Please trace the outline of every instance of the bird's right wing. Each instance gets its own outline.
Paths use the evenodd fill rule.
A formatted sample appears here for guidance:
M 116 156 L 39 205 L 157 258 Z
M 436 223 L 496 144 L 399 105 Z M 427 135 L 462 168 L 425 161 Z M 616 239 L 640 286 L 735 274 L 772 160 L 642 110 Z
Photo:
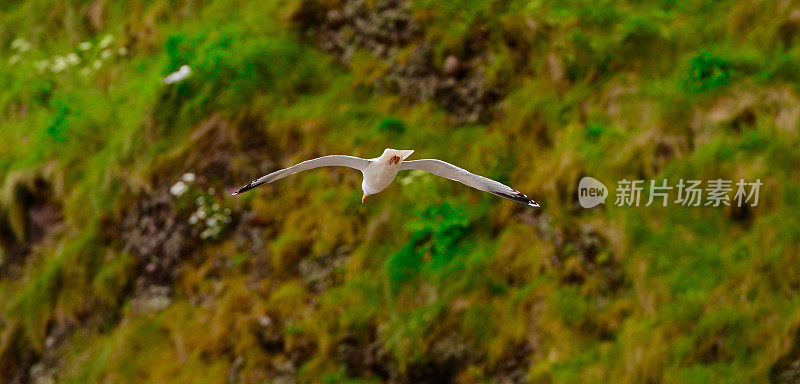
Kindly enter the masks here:
M 487 192 L 520 203 L 535 207 L 539 207 L 538 203 L 530 199 L 523 194 L 501 183 L 479 175 L 477 175 L 444 161 L 435 159 L 421 159 L 423 160 L 403 161 L 400 170 L 421 170 L 456 181 L 476 189 Z
M 255 180 L 234 192 L 230 195 L 236 195 L 244 192 L 266 183 L 270 183 L 274 181 L 299 172 L 322 167 L 343 166 L 363 171 L 370 162 L 370 160 L 360 158 L 352 156 L 340 155 L 330 155 L 301 162 L 293 166 L 270 173 Z

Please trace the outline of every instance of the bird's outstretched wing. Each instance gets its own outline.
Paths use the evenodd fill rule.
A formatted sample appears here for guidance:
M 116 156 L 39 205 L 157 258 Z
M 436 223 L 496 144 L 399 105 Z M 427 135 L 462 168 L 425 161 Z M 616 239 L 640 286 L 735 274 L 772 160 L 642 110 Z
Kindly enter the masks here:
M 369 160 L 352 156 L 340 155 L 330 155 L 301 162 L 293 166 L 270 173 L 255 180 L 236 191 L 230 194 L 233 196 L 244 192 L 266 183 L 269 183 L 274 181 L 299 172 L 322 167 L 327 167 L 340 166 L 347 167 L 363 171 L 370 162 Z
M 435 159 L 421 159 L 423 160 L 403 161 L 401 164 L 401 170 L 421 170 L 456 181 L 479 190 L 491 193 L 504 198 L 520 203 L 535 207 L 540 205 L 523 194 L 501 183 L 482 176 L 471 173 L 463 169 L 443 161 Z

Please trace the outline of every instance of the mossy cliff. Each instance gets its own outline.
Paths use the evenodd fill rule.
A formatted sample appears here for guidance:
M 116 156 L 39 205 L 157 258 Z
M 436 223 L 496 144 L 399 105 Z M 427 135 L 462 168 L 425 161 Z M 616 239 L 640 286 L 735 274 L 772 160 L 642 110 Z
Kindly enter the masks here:
M 582 2 L 569 1 L 211 0 L 9 0 L 0 9 L 0 382 L 229 383 L 443 382 L 466 383 L 679 383 L 798 382 L 800 378 L 800 92 L 800 6 L 787 2 L 728 1 Z M 414 158 L 439 158 L 511 185 L 540 202 L 542 209 L 529 208 L 424 173 L 406 172 L 388 189 L 361 204 L 360 173 L 343 168 L 302 173 L 232 199 L 227 191 L 269 171 L 315 156 L 340 153 L 374 158 L 386 147 L 415 149 Z M 596 209 L 579 208 L 576 189 L 582 176 L 592 176 L 613 188 L 618 180 L 741 179 L 763 182 L 756 207 L 616 206 L 613 195 Z M 193 73 L 183 81 L 166 86 L 160 79 L 188 64 Z

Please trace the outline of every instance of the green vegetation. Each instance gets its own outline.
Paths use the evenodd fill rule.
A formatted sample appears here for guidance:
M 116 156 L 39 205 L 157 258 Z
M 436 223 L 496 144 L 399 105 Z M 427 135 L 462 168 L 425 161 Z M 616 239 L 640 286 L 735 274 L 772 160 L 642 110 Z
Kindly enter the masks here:
M 24 382 L 51 378 L 58 382 L 210 382 L 279 383 L 472 382 L 617 383 L 796 382 L 800 349 L 800 216 L 800 9 L 785 2 L 725 1 L 598 2 L 591 7 L 579 1 L 287 0 L 260 3 L 232 0 L 82 1 L 16 0 L 0 4 L 0 357 L 0 382 Z M 391 188 L 360 203 L 360 174 L 346 169 L 328 169 L 300 174 L 232 199 L 225 192 L 269 171 L 315 156 L 336 153 L 375 157 L 386 147 L 415 149 L 414 158 L 440 158 L 514 186 L 542 204 L 532 209 L 420 172 L 402 173 Z M 621 207 L 613 205 L 616 180 L 719 179 L 763 181 L 758 207 Z M 588 174 L 612 187 L 606 204 L 587 211 L 577 207 L 577 181 Z M 193 70 L 186 80 L 167 86 L 161 79 L 186 64 Z

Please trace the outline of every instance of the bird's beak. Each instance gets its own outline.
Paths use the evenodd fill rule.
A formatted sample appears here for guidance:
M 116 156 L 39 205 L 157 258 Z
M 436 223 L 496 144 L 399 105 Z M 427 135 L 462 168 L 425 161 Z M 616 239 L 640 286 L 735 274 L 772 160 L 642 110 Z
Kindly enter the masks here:
M 365 203 L 365 201 L 367 197 L 367 195 L 363 194 L 362 197 L 362 203 Z

